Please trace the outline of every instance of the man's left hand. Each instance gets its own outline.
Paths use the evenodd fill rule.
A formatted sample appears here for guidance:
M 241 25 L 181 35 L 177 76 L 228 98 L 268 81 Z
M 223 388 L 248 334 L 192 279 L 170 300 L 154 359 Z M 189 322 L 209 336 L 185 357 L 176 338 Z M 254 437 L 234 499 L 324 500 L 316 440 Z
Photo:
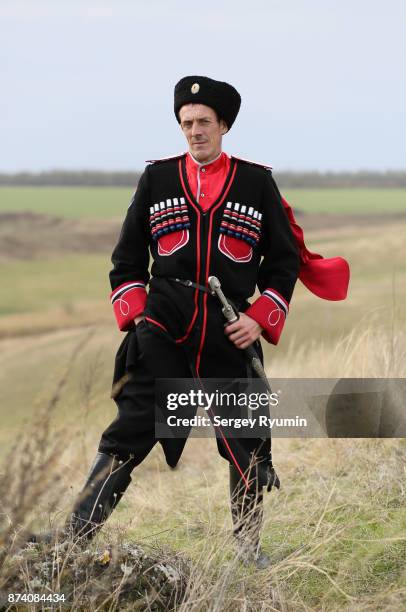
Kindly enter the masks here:
M 261 335 L 263 328 L 254 320 L 244 313 L 239 313 L 240 317 L 238 320 L 233 323 L 229 324 L 225 327 L 225 333 L 234 344 L 238 348 L 243 350 L 249 347 Z

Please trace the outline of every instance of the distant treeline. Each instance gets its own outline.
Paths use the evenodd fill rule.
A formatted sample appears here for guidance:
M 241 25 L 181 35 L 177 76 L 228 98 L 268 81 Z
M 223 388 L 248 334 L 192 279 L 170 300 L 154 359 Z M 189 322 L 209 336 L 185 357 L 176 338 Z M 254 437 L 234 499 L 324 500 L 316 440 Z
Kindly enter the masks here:
M 281 189 L 294 188 L 406 188 L 406 171 L 392 171 L 382 172 L 360 171 L 358 172 L 273 172 Z M 142 172 L 115 172 L 93 171 L 68 171 L 56 170 L 38 173 L 21 172 L 12 174 L 0 173 L 0 186 L 94 186 L 135 187 Z
M 136 186 L 142 173 L 140 172 L 116 172 L 94 171 L 71 171 L 56 170 L 37 173 L 24 172 L 11 174 L 0 173 L 0 186 L 103 186 L 119 186 L 132 187 Z

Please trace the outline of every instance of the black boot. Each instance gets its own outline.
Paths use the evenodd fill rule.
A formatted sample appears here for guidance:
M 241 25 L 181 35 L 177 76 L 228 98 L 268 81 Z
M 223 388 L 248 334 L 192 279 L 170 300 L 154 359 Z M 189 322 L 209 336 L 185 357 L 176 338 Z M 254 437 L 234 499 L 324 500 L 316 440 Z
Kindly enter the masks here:
M 253 563 L 260 569 L 264 569 L 270 565 L 270 558 L 260 550 L 260 532 L 263 520 L 263 495 L 262 491 L 263 487 L 259 486 L 257 478 L 250 479 L 249 487 L 247 488 L 239 472 L 234 466 L 230 464 L 230 488 L 231 510 L 233 525 L 233 534 L 236 539 L 239 554 L 244 564 L 248 565 Z
M 84 538 L 89 540 L 94 536 L 110 515 L 120 500 L 131 481 L 131 473 L 134 467 L 134 459 L 124 461 L 110 455 L 98 452 L 89 473 L 86 483 L 75 504 L 72 512 L 65 525 L 65 532 L 75 538 Z
M 58 540 L 72 539 L 83 542 L 91 539 L 109 516 L 120 500 L 131 481 L 131 473 L 134 467 L 134 460 L 130 459 L 126 461 L 120 460 L 113 456 L 98 452 L 92 465 L 85 485 L 77 499 L 72 512 L 68 518 L 62 530 L 38 534 L 31 533 L 25 542 L 50 544 Z

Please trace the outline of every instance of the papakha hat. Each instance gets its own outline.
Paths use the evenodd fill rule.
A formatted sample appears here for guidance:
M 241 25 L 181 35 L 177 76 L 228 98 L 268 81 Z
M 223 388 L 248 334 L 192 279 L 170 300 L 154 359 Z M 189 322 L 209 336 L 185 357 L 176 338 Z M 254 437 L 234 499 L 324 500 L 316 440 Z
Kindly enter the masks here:
M 186 76 L 179 81 L 175 86 L 174 93 L 174 111 L 178 122 L 180 123 L 179 111 L 183 105 L 191 103 L 202 104 L 206 105 L 212 108 L 217 112 L 219 119 L 223 119 L 227 125 L 229 130 L 233 124 L 239 111 L 241 103 L 241 97 L 237 90 L 230 84 L 202 76 Z

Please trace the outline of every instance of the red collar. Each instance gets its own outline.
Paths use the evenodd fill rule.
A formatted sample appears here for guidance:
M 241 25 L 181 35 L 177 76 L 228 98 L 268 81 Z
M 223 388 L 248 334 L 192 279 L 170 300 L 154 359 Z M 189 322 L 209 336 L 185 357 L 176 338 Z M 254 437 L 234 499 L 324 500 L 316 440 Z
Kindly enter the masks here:
M 205 171 L 210 174 L 214 174 L 224 168 L 228 161 L 229 163 L 229 157 L 225 152 L 221 152 L 213 161 L 201 163 L 194 159 L 190 152 L 188 152 L 186 158 L 186 168 L 187 172 L 196 172 L 200 168 L 205 168 Z

